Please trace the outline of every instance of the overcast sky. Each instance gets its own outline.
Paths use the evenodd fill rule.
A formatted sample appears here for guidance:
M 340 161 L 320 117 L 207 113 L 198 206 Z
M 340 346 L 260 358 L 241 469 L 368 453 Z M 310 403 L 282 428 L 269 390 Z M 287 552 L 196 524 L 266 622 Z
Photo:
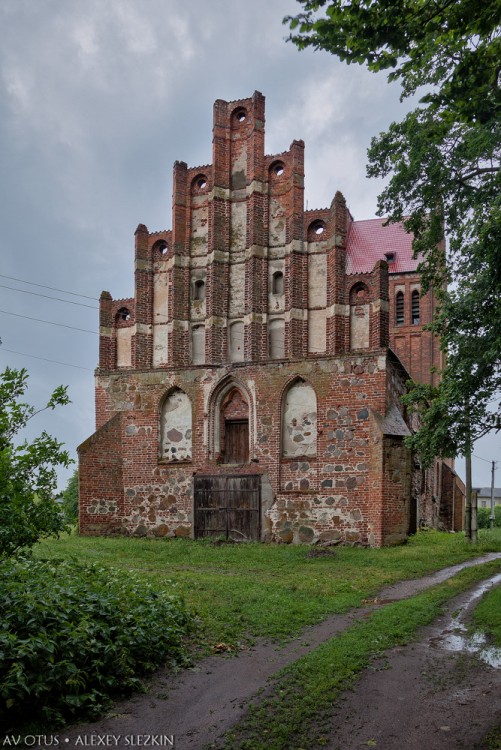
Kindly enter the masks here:
M 104 288 L 116 298 L 132 296 L 134 229 L 142 222 L 152 231 L 171 228 L 172 164 L 179 159 L 194 167 L 211 162 L 213 100 L 246 98 L 258 89 L 266 96 L 266 153 L 286 151 L 293 139 L 305 140 L 306 199 L 309 208 L 328 207 L 337 189 L 342 191 L 356 220 L 375 217 L 380 183 L 365 178 L 366 149 L 371 138 L 404 114 L 397 87 L 357 66 L 345 66 L 326 53 L 300 52 L 285 40 L 287 33 L 281 18 L 301 10 L 295 0 L 32 0 L 1 0 L 0 5 L 0 184 L 1 188 L 0 367 L 26 367 L 30 373 L 29 399 L 38 406 L 59 383 L 68 384 L 72 405 L 37 417 L 31 431 L 45 429 L 66 443 L 74 457 L 76 446 L 94 431 L 93 371 L 97 363 L 98 339 L 97 297 Z M 501 439 L 498 435 L 476 444 L 473 483 L 484 487 L 490 485 L 490 460 L 500 459 Z M 90 333 L 28 320 L 14 314 L 85 329 Z M 90 297 L 76 297 L 32 285 L 36 283 Z M 50 300 L 33 293 L 61 297 L 69 302 Z M 64 487 L 69 473 L 61 473 L 60 484 Z

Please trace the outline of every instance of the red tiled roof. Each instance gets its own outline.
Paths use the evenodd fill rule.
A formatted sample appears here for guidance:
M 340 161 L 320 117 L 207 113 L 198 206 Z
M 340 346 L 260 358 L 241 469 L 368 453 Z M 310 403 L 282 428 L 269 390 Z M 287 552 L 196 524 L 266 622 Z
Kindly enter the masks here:
M 402 224 L 391 224 L 383 227 L 384 219 L 372 219 L 360 221 L 353 221 L 349 229 L 347 240 L 347 273 L 350 274 L 371 272 L 378 260 L 386 260 L 385 253 L 395 253 L 394 262 L 389 263 L 389 273 L 402 273 L 416 270 L 419 260 L 412 257 L 412 235 L 406 233 Z

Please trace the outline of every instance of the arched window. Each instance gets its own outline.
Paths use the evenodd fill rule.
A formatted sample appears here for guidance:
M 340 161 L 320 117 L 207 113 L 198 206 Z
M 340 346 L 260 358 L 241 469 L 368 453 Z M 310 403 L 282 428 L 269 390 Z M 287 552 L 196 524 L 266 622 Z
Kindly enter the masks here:
M 413 290 L 411 297 L 411 316 L 412 324 L 416 325 L 420 323 L 420 295 L 418 290 Z
M 317 242 L 323 239 L 322 235 L 323 235 L 326 229 L 325 221 L 320 220 L 315 220 L 309 225 L 307 234 L 308 242 Z
M 194 284 L 193 291 L 193 296 L 194 300 L 199 301 L 203 301 L 205 298 L 205 282 L 201 279 L 197 279 Z
M 396 293 L 395 316 L 395 322 L 397 326 L 404 325 L 404 292 L 400 291 Z
M 243 107 L 239 107 L 233 111 L 232 116 L 232 127 L 237 128 L 241 126 L 246 122 L 247 118 L 247 112 Z
M 231 362 L 244 361 L 244 323 L 241 321 L 236 321 L 231 324 L 229 330 L 229 358 Z
M 192 411 L 190 399 L 181 389 L 175 389 L 165 399 L 162 406 L 160 419 L 161 423 L 160 436 L 161 434 L 160 453 L 162 458 L 171 461 L 191 460 L 192 456 Z
M 164 256 L 168 254 L 168 245 L 166 241 L 164 240 L 157 240 L 159 241 L 155 242 L 152 248 L 153 253 L 162 256 Z
M 277 271 L 273 273 L 272 282 L 272 293 L 275 295 L 282 295 L 284 292 L 284 275 L 281 271 Z
M 119 309 L 116 315 L 116 321 L 117 325 L 121 325 L 124 323 L 128 323 L 131 319 L 130 311 L 126 308 L 124 307 Z
M 312 456 L 316 455 L 317 441 L 317 401 L 315 391 L 311 385 L 302 380 L 297 380 L 289 388 L 284 397 L 282 407 L 282 456 L 287 457 Z
M 219 463 L 248 463 L 253 442 L 252 419 L 252 396 L 243 383 L 236 382 L 233 377 L 226 377 L 217 386 L 209 398 L 208 411 L 209 430 L 208 439 L 208 457 L 216 459 Z
M 204 174 L 200 174 L 194 178 L 191 185 L 191 191 L 192 195 L 199 195 L 205 193 L 207 190 L 207 178 Z

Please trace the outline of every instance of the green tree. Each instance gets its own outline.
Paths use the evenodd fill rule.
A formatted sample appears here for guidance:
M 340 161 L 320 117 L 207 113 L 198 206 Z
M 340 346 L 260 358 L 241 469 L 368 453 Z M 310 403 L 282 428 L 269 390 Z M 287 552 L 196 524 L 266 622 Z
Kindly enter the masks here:
M 78 520 L 79 481 L 78 476 L 78 469 L 76 469 L 69 480 L 66 488 L 61 495 L 61 505 L 66 521 L 71 524 L 75 524 Z
M 19 435 L 33 417 L 46 409 L 52 409 L 69 402 L 65 386 L 56 388 L 44 408 L 39 410 L 21 401 L 27 388 L 28 375 L 25 369 L 17 370 L 7 368 L 0 376 L 0 556 L 10 556 L 22 548 L 31 547 L 40 538 L 56 534 L 65 528 L 64 516 L 53 498 L 56 485 L 56 466 L 68 467 L 72 461 L 60 443 L 44 431 L 31 442 L 20 439 Z
M 392 177 L 378 200 L 378 214 L 393 222 L 402 222 L 414 236 L 413 249 L 420 256 L 424 291 L 433 287 L 440 303 L 431 329 L 440 336 L 447 358 L 439 387 L 416 385 L 407 398 L 409 405 L 420 412 L 422 428 L 409 441 L 428 464 L 435 455 L 467 455 L 474 440 L 493 429 L 501 429 L 500 404 L 493 406 L 501 386 L 501 197 L 500 160 L 501 143 L 500 108 L 501 45 L 498 0 L 367 0 L 298 0 L 304 11 L 283 20 L 291 26 L 290 40 L 301 49 L 308 47 L 325 50 L 350 63 L 366 64 L 371 71 L 389 71 L 388 80 L 401 83 L 402 99 L 420 92 L 419 105 L 399 123 L 392 123 L 387 131 L 372 139 L 368 154 L 368 176 Z M 441 242 L 445 232 L 449 244 L 445 253 Z

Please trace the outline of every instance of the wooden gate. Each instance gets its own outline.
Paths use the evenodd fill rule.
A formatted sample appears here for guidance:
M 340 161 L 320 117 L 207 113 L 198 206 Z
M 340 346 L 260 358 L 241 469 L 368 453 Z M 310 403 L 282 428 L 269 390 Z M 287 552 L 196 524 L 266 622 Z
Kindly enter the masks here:
M 201 538 L 211 536 L 222 536 L 227 539 L 260 541 L 261 481 L 260 475 L 228 475 L 194 476 L 194 528 L 195 538 Z

